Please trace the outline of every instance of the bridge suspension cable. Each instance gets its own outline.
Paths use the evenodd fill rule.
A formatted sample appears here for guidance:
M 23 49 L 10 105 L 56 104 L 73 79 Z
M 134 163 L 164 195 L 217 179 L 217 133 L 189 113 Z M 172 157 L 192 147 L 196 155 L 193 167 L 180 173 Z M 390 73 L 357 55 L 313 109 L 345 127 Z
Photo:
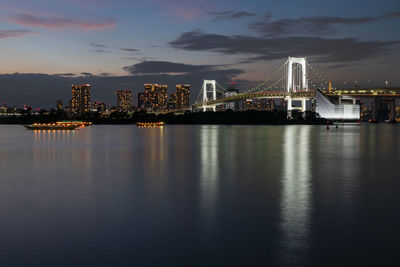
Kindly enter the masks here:
M 286 69 L 284 68 L 288 62 L 288 60 L 286 60 L 277 70 L 270 75 L 262 82 L 256 86 L 252 88 L 245 92 L 243 93 L 249 93 L 255 91 L 260 88 L 264 86 L 269 82 L 271 81 L 271 79 L 275 77 L 280 71 Z

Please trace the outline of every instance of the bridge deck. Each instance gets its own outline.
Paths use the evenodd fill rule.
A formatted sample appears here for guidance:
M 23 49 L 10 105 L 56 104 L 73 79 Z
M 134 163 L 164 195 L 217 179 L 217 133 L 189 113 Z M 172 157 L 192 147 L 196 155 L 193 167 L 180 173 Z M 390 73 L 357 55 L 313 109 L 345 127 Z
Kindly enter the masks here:
M 216 100 L 209 101 L 206 103 L 199 103 L 194 106 L 199 107 L 204 105 L 209 106 L 217 105 L 229 102 L 233 102 L 241 100 L 251 99 L 266 98 L 281 98 L 290 97 L 295 100 L 301 98 L 314 98 L 316 95 L 315 90 L 309 90 L 307 91 L 298 91 L 294 92 L 280 91 L 270 91 L 238 94 L 233 96 L 227 97 L 223 97 Z M 359 98 L 380 97 L 385 97 L 400 98 L 400 88 L 357 88 L 355 89 L 337 89 L 329 91 L 327 90 L 321 91 L 324 95 L 329 96 L 350 96 Z

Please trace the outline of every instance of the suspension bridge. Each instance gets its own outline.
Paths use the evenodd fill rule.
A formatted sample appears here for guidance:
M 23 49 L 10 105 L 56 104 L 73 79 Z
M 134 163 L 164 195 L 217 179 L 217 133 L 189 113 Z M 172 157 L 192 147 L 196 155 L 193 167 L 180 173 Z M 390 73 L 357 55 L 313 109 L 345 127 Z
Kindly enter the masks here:
M 227 90 L 214 80 L 205 80 L 194 105 L 194 109 L 211 110 L 216 111 L 216 107 L 228 103 L 252 99 L 283 99 L 288 103 L 286 104 L 289 117 L 292 110 L 295 109 L 305 112 L 307 108 L 307 101 L 315 101 L 316 111 L 323 117 L 331 119 L 360 119 L 360 106 L 356 104 L 356 99 L 362 97 L 371 97 L 379 95 L 392 97 L 393 98 L 400 98 L 400 89 L 383 89 L 373 88 L 366 90 L 333 90 L 329 81 L 322 76 L 315 68 L 310 65 L 304 57 L 288 57 L 286 61 L 263 81 L 247 91 L 235 94 L 226 94 Z M 334 104 L 328 98 L 336 97 L 339 98 L 339 104 Z M 342 105 L 341 99 L 349 100 L 353 104 L 346 105 Z M 292 105 L 294 101 L 300 103 L 300 107 Z M 217 93 L 221 96 L 217 98 Z

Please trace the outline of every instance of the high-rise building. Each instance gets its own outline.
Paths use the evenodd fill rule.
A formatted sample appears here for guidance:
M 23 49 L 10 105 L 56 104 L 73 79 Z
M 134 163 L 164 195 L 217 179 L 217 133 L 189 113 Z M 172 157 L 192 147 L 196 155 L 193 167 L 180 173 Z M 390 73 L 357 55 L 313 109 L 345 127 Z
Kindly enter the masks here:
M 117 93 L 117 105 L 119 110 L 125 112 L 129 111 L 131 109 L 132 101 L 132 92 L 129 90 L 118 90 Z
M 141 109 L 145 109 L 145 104 L 146 100 L 145 93 L 143 92 L 139 92 L 138 95 L 138 108 Z
M 72 93 L 71 108 L 73 113 L 78 114 L 82 114 L 90 111 L 90 105 L 91 89 L 90 84 L 85 84 L 83 85 L 72 85 Z
M 186 85 L 182 84 L 180 85 L 176 85 L 176 99 L 177 97 L 176 105 L 176 109 L 179 110 L 183 110 L 189 108 L 190 98 L 190 85 Z
M 149 84 L 145 84 L 145 104 L 144 102 L 145 109 L 152 111 L 162 111 L 166 110 L 167 104 L 167 85 Z
M 56 110 L 59 111 L 63 110 L 63 107 L 62 100 L 57 100 L 56 103 Z
M 176 110 L 177 104 L 177 98 L 175 93 L 173 94 L 171 94 L 168 100 L 167 105 L 167 109 L 168 111 L 172 111 Z
M 237 90 L 236 87 L 236 82 L 230 82 L 227 90 L 225 93 L 225 97 L 231 97 L 237 95 L 239 92 L 238 88 Z M 230 102 L 225 104 L 225 108 L 228 109 L 234 110 L 235 111 L 239 110 L 239 101 L 234 101 L 236 102 Z

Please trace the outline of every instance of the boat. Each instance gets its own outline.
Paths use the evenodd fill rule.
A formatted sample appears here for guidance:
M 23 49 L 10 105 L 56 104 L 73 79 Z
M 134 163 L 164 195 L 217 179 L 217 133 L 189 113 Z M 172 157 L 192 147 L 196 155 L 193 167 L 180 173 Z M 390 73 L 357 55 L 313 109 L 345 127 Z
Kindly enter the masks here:
M 34 123 L 30 125 L 23 125 L 26 129 L 31 130 L 73 130 L 79 126 L 75 124 L 65 124 L 47 123 Z
M 136 126 L 141 127 L 161 127 L 165 125 L 165 123 L 163 122 L 138 122 L 137 121 Z
M 84 127 L 91 126 L 92 124 L 92 122 L 82 121 L 58 121 L 60 122 L 56 122 L 56 124 L 63 125 L 73 124 L 78 126 L 79 127 Z

